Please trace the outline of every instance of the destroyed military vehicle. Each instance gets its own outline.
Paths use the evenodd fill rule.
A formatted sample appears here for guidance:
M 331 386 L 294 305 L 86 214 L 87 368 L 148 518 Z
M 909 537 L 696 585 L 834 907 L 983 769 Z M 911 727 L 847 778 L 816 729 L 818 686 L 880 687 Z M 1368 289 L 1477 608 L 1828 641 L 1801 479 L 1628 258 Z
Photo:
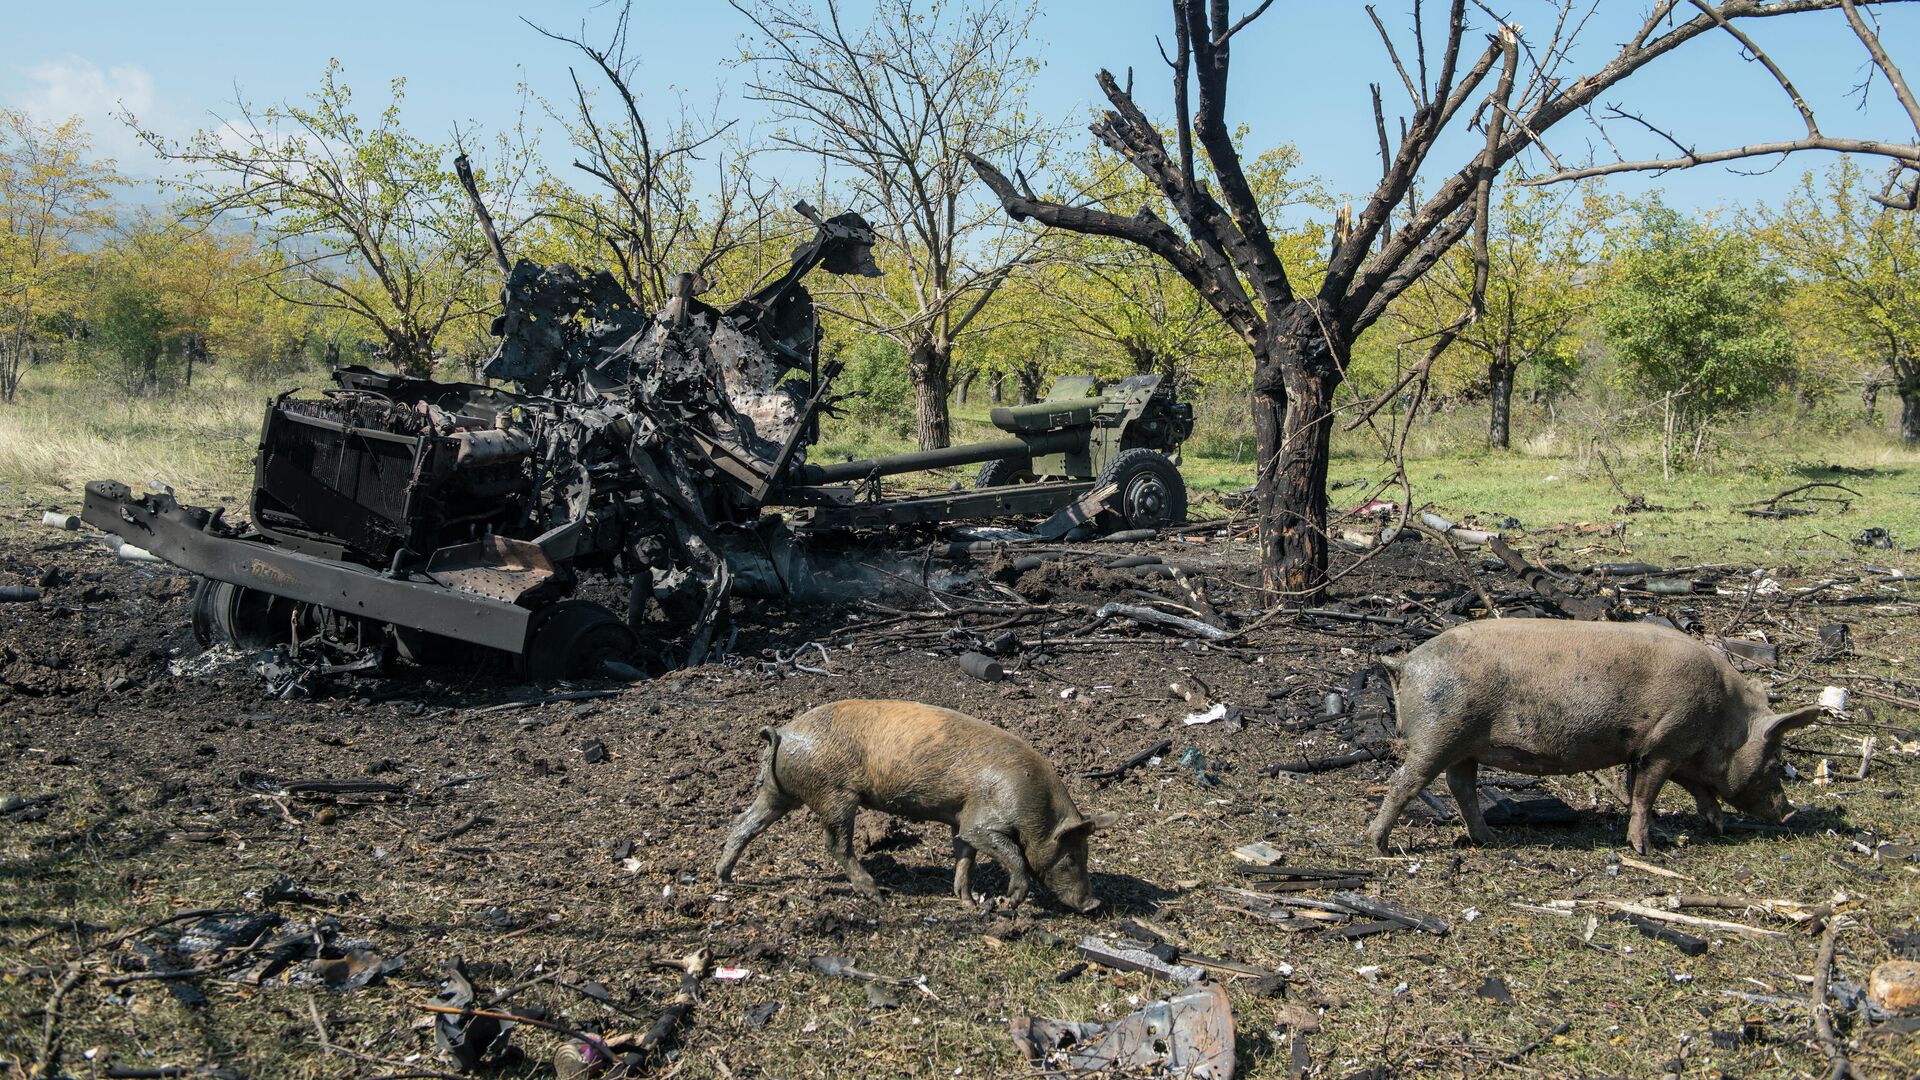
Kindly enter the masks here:
M 855 213 L 825 219 L 801 203 L 816 230 L 779 277 L 724 310 L 700 301 L 687 274 L 659 312 L 642 312 L 610 275 L 520 261 L 508 274 L 498 347 L 482 374 L 514 387 L 431 381 L 351 366 L 333 373 L 338 385 L 315 397 L 283 395 L 269 403 L 260 439 L 247 524 L 110 480 L 88 484 L 83 520 L 198 577 L 192 613 L 198 639 L 251 651 L 270 683 L 291 693 L 310 675 L 377 669 L 395 655 L 418 661 L 457 642 L 503 652 L 534 682 L 697 663 L 710 653 L 730 595 L 781 596 L 831 588 L 831 573 L 811 553 L 835 536 L 971 518 L 1050 515 L 1042 530 L 1057 537 L 1071 527 L 1154 528 L 1183 520 L 1187 496 L 1171 455 L 1192 430 L 1192 413 L 1157 376 L 1136 376 L 1105 387 L 1091 378 L 1062 378 L 1042 403 L 992 411 L 1008 439 L 863 461 L 817 463 L 806 460 L 838 366 L 822 362 L 820 321 L 802 279 L 812 271 L 875 276 L 872 229 Z M 984 462 L 975 490 L 887 499 L 877 481 L 890 474 Z

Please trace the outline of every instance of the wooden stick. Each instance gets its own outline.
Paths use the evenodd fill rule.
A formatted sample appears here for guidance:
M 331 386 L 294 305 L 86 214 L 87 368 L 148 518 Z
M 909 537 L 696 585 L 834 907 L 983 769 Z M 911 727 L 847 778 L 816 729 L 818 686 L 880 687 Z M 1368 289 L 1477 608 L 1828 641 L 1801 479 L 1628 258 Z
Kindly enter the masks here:
M 1783 932 L 1749 926 L 1734 922 L 1696 917 L 1643 905 L 1611 900 L 1582 901 L 1583 903 L 1605 906 L 1623 912 L 1661 921 L 1722 931 L 1763 940 L 1781 940 L 1791 936 Z
M 1689 876 L 1626 856 L 1617 856 L 1619 864 L 1658 876 L 1679 880 L 1692 880 Z
M 1173 742 L 1169 739 L 1163 739 L 1147 749 L 1136 754 L 1120 764 L 1104 769 L 1094 770 L 1083 774 L 1086 779 L 1100 780 L 1118 778 L 1132 769 L 1145 763 L 1154 757 L 1167 753 L 1171 748 Z
M 42 1046 L 39 1056 L 26 1075 L 31 1078 L 42 1078 L 51 1076 L 59 1055 L 58 1023 L 61 1018 L 60 1008 L 66 996 L 86 973 L 78 962 L 71 964 L 48 998 L 43 1010 L 44 1016 Z
M 1332 898 L 1334 902 L 1351 910 L 1378 919 L 1389 919 L 1401 922 L 1409 926 L 1437 936 L 1445 936 L 1448 932 L 1448 925 L 1445 921 L 1428 914 L 1403 908 L 1384 900 L 1353 892 L 1343 891 L 1334 893 Z
M 1842 1080 L 1850 1071 L 1850 1063 L 1834 1032 L 1828 1002 L 1828 985 L 1832 968 L 1840 919 L 1828 920 L 1823 934 L 1810 994 L 1816 1030 L 1830 1063 L 1828 1080 Z

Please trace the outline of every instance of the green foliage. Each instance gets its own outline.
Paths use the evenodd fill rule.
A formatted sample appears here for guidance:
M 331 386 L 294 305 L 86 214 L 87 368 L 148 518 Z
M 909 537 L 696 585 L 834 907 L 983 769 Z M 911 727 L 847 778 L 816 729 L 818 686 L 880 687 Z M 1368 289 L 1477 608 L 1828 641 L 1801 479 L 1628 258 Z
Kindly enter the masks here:
M 819 282 L 818 294 L 842 319 L 893 338 L 907 350 L 914 383 L 932 392 L 917 396 L 918 440 L 924 448 L 950 441 L 945 397 L 955 351 L 997 322 L 986 313 L 1011 274 L 1034 260 L 1039 246 L 1035 231 L 1014 225 L 976 176 L 967 154 L 1043 165 L 1056 139 L 1054 130 L 1028 110 L 1027 93 L 1042 66 L 1030 33 L 1039 8 L 1032 0 L 984 0 L 966 5 L 892 0 L 863 5 L 864 26 L 844 17 L 839 0 L 814 5 L 796 0 L 730 0 L 752 23 L 742 59 L 756 68 L 748 95 L 766 104 L 778 124 L 771 143 L 832 169 L 833 203 L 859 210 L 874 227 L 880 278 Z
M 1777 209 L 1762 208 L 1753 215 L 1764 244 L 1795 278 L 1792 300 L 1787 309 L 1796 342 L 1807 359 L 1802 370 L 1817 390 L 1832 394 L 1843 382 L 1889 380 L 1903 399 L 1920 400 L 1920 222 L 1912 212 L 1886 208 L 1872 202 L 1858 165 L 1844 160 L 1828 171 L 1824 186 L 1806 173 L 1792 198 Z M 1920 441 L 1920 424 L 1910 407 L 1902 435 L 1909 441 Z
M 70 324 L 82 305 L 86 286 L 81 245 L 111 224 L 111 188 L 120 182 L 112 163 L 89 157 L 90 141 L 77 116 L 56 124 L 41 124 L 19 110 L 0 109 L 0 401 L 12 402 L 27 367 L 48 357 L 52 327 Z
M 1696 428 L 1724 411 L 1762 402 L 1773 396 L 1794 371 L 1791 338 L 1776 313 L 1785 296 L 1785 283 L 1779 273 L 1762 261 L 1759 246 L 1749 237 L 1688 219 L 1655 201 L 1644 204 L 1614 250 L 1614 263 L 1596 315 L 1618 362 L 1617 375 L 1652 401 L 1672 394 L 1673 408 L 1684 427 Z
M 1111 237 L 1052 230 L 1041 235 L 1043 257 L 1004 286 L 995 311 L 1015 313 L 1011 321 L 1036 338 L 1065 333 L 1077 340 L 1062 348 L 1070 366 L 1114 377 L 1158 371 L 1190 393 L 1223 379 L 1243 379 L 1248 367 L 1248 343 L 1234 336 L 1207 302 L 1160 257 L 1132 243 Z M 1285 144 L 1244 163 L 1246 177 L 1269 223 L 1302 218 L 1297 227 L 1274 232 L 1275 245 L 1289 267 L 1298 267 L 1298 288 L 1311 291 L 1324 271 L 1324 226 L 1311 219 L 1316 211 L 1331 216 L 1331 202 L 1317 178 L 1301 173 L 1296 148 Z M 1126 216 L 1159 208 L 1160 192 L 1142 174 L 1096 142 L 1057 173 L 1053 198 Z M 1028 362 L 1035 349 L 1000 351 Z M 1201 168 L 1213 183 L 1202 153 Z
M 231 214 L 256 227 L 278 260 L 273 281 L 282 299 L 344 313 L 366 324 L 382 341 L 388 362 L 412 374 L 430 374 L 441 334 L 456 321 L 478 319 L 498 299 L 497 271 L 452 163 L 457 147 L 425 141 L 409 132 L 399 120 L 405 80 L 393 80 L 389 103 L 371 121 L 362 118 L 334 60 L 307 102 L 258 108 L 241 102 L 239 119 L 177 143 L 147 130 L 140 135 L 160 155 L 194 169 L 186 184 L 190 210 L 205 221 Z M 500 169 L 479 171 L 478 184 L 504 219 L 525 157 L 502 139 Z
M 158 392 L 175 377 L 173 365 L 163 363 L 163 357 L 172 353 L 167 335 L 170 320 L 155 296 L 132 275 L 122 273 L 113 275 L 106 285 L 95 293 L 89 320 L 90 331 L 85 354 L 87 366 L 129 394 Z
M 898 426 L 901 434 L 911 430 L 914 398 L 905 349 L 892 339 L 877 334 L 859 337 L 840 357 L 845 369 L 836 381 L 836 393 L 856 392 L 862 395 L 842 403 L 840 408 L 850 418 L 860 423 Z

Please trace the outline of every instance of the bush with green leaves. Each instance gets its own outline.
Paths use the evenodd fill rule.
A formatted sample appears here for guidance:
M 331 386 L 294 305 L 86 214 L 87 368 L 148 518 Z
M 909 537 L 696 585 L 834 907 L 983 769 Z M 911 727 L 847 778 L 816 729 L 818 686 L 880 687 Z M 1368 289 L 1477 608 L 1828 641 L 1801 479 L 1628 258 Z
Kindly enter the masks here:
M 1759 245 L 1750 237 L 1692 220 L 1656 202 L 1644 207 L 1613 253 L 1612 274 L 1597 309 L 1598 321 L 1615 356 L 1617 377 L 1652 403 L 1670 396 L 1678 427 L 1695 431 L 1723 412 L 1767 401 L 1789 382 L 1794 370 L 1790 333 L 1778 314 L 1786 295 L 1786 281 L 1763 260 Z
M 841 403 L 840 408 L 851 419 L 863 424 L 881 425 L 904 433 L 914 430 L 914 393 L 904 348 L 892 339 L 878 335 L 863 335 L 841 353 L 840 359 L 845 368 L 835 382 L 835 393 L 857 393 L 861 395 Z
M 154 296 L 131 277 L 110 276 L 95 295 L 87 328 L 86 366 L 129 394 L 157 393 L 166 388 L 175 375 L 168 316 Z

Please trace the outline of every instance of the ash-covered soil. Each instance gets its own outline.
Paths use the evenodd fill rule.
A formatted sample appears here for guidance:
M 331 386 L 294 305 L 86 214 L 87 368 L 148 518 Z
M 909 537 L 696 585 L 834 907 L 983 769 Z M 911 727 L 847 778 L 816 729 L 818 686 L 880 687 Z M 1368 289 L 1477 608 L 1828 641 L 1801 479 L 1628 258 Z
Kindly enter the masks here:
M 1419 640 L 1397 621 L 1470 608 L 1460 566 L 1433 543 L 1398 544 L 1337 586 L 1342 618 L 1266 614 L 1249 544 L 1216 538 L 1100 548 L 1021 571 L 1010 556 L 984 557 L 933 595 L 905 587 L 843 608 L 737 607 L 734 649 L 724 660 L 638 684 L 528 689 L 481 665 L 339 681 L 311 700 L 269 701 L 244 662 L 202 659 L 187 625 L 189 580 L 60 533 L 12 531 L 0 552 L 0 584 L 41 584 L 40 601 L 0 604 L 0 994 L 0 1061 L 25 1073 L 52 1048 L 66 1073 L 207 1066 L 255 1076 L 429 1075 L 448 1070 L 419 1007 L 439 987 L 441 962 L 461 957 L 484 998 L 527 983 L 502 1004 L 575 1029 L 645 1032 L 678 988 L 677 958 L 701 945 L 744 978 L 708 978 L 676 1039 L 645 1061 L 644 1076 L 1034 1076 L 1006 1035 L 1016 1014 L 1112 1021 L 1168 986 L 1096 966 L 1064 982 L 1083 934 L 1112 935 L 1123 919 L 1209 956 L 1285 976 L 1232 979 L 1240 1076 L 1454 1073 L 1784 1075 L 1826 1067 L 1804 1003 L 1819 938 L 1805 926 L 1754 909 L 1695 912 L 1785 932 L 1779 939 L 1712 933 L 1706 954 L 1692 957 L 1620 923 L 1513 906 L 1679 893 L 1823 903 L 1847 914 L 1833 978 L 1856 992 L 1915 929 L 1920 864 L 1899 854 L 1916 836 L 1914 685 L 1898 681 L 1916 645 L 1914 588 L 1852 567 L 1766 568 L 1778 591 L 1729 568 L 1714 595 L 1628 598 L 1634 611 L 1690 609 L 1712 631 L 1758 632 L 1780 646 L 1778 667 L 1757 672 L 1798 702 L 1831 683 L 1855 689 L 1855 724 L 1827 724 L 1794 738 L 1800 782 L 1790 792 L 1806 809 L 1785 829 L 1741 828 L 1715 839 L 1680 791 L 1668 788 L 1653 873 L 1622 863 L 1624 816 L 1602 781 L 1583 776 L 1509 782 L 1511 797 L 1559 796 L 1579 813 L 1572 826 L 1506 828 L 1492 847 L 1468 848 L 1458 826 L 1418 803 L 1393 837 L 1403 853 L 1379 859 L 1357 846 L 1392 760 L 1299 774 L 1272 769 L 1382 746 L 1392 721 L 1370 661 Z M 763 726 L 850 696 L 911 698 L 963 710 L 1023 736 L 1051 759 L 1084 809 L 1119 813 L 1120 828 L 1093 841 L 1095 887 L 1108 911 L 1083 918 L 1042 898 L 1010 915 L 959 906 L 945 828 L 862 819 L 862 856 L 890 899 L 878 906 L 854 894 L 832 866 L 809 816 L 794 814 L 757 841 L 725 888 L 711 874 L 728 823 L 752 795 Z M 1259 840 L 1287 852 L 1287 862 L 1370 871 L 1363 890 L 1447 921 L 1446 937 L 1406 930 L 1347 941 L 1252 914 L 1231 850 Z M 192 979 L 151 977 L 183 961 L 176 937 L 193 919 L 115 939 L 196 907 L 274 913 L 400 965 L 368 987 L 329 990 L 304 954 L 262 974 L 258 939 L 233 945 L 238 962 Z M 1148 554 L 1190 571 L 1214 617 L 1240 634 L 1222 643 L 1094 614 L 1105 603 L 1201 605 L 1176 578 L 1107 563 Z M 1910 1075 L 1920 1064 L 1913 1037 L 1838 998 L 1842 1040 L 1861 1075 Z M 558 1035 L 521 1025 L 503 1075 L 549 1075 Z M 1009 678 L 989 684 L 962 675 L 956 653 L 998 643 Z M 881 993 L 817 970 L 813 956 L 841 956 L 892 980 Z M 1526 587 L 1467 552 L 1465 561 L 1495 600 Z M 1164 740 L 1168 750 L 1116 779 L 1086 779 Z M 377 790 L 300 791 L 300 781 L 370 781 Z M 1818 626 L 1848 622 L 1850 649 L 1823 646 Z M 1878 741 L 1865 779 L 1854 779 L 1864 735 Z M 1000 890 L 1006 878 L 984 861 L 975 888 Z M 1213 702 L 1229 708 L 1211 723 L 1184 722 Z

